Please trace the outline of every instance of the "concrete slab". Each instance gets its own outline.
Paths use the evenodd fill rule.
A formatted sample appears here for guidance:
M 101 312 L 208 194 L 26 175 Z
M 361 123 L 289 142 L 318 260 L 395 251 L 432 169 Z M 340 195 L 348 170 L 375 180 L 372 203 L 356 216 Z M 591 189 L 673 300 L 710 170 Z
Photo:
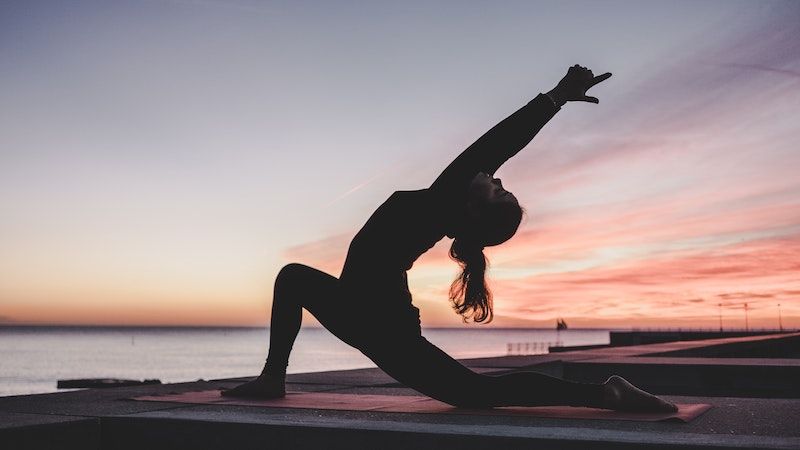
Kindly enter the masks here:
M 797 382 L 800 377 L 800 367 L 795 365 L 789 366 L 738 363 L 734 360 L 727 360 L 729 364 L 720 364 L 700 358 L 689 358 L 673 364 L 670 358 L 652 358 L 649 362 L 643 358 L 611 358 L 585 361 L 572 361 L 563 363 L 563 377 L 569 380 L 587 382 L 601 382 L 613 375 L 619 375 L 645 390 L 658 394 L 667 394 L 780 398 L 800 398 L 800 386 Z
M 598 357 L 602 357 L 605 355 L 597 355 L 590 353 L 568 352 L 563 353 L 535 355 L 513 355 L 489 358 L 481 358 L 459 359 L 461 363 L 468 367 L 473 368 L 487 367 L 492 368 L 519 368 L 530 367 L 549 362 L 566 360 L 587 359 Z
M 783 399 L 765 399 L 715 397 L 665 396 L 668 400 L 679 403 L 710 403 L 713 408 L 690 423 L 638 422 L 606 420 L 555 419 L 513 416 L 455 415 L 444 415 L 367 411 L 340 411 L 316 409 L 277 408 L 225 405 L 199 405 L 182 408 L 138 413 L 128 417 L 140 417 L 187 419 L 213 417 L 217 420 L 240 421 L 257 423 L 273 419 L 278 419 L 297 424 L 304 424 L 315 418 L 324 418 L 334 422 L 340 418 L 355 421 L 395 422 L 400 421 L 427 424 L 502 425 L 525 427 L 567 427 L 645 432 L 680 432 L 698 434 L 710 434 L 795 437 L 800 438 L 800 427 L 796 427 L 796 417 L 800 416 L 800 401 Z
M 0 430 L 16 428 L 65 423 L 71 423 L 80 422 L 86 420 L 95 420 L 91 418 L 72 416 L 35 414 L 4 412 L 0 412 Z
M 133 396 L 149 393 L 178 393 L 197 389 L 203 386 L 213 389 L 222 386 L 212 382 L 199 381 L 194 382 L 158 385 L 135 386 L 105 389 L 89 389 L 58 393 L 18 396 L 0 397 L 0 411 L 37 414 L 56 414 L 78 416 L 89 416 L 96 417 L 113 414 L 127 414 L 175 407 L 174 405 L 157 403 L 146 405 L 126 400 Z
M 800 448 L 800 428 L 796 423 L 800 413 L 800 400 L 781 398 L 742 398 L 741 392 L 729 397 L 713 397 L 705 394 L 726 383 L 733 390 L 744 380 L 738 374 L 748 375 L 752 383 L 764 383 L 770 372 L 797 370 L 796 360 L 764 362 L 761 358 L 737 361 L 729 358 L 675 358 L 647 356 L 660 352 L 698 348 L 709 342 L 690 341 L 627 347 L 623 349 L 594 349 L 548 355 L 514 356 L 460 360 L 465 365 L 485 374 L 511 370 L 562 371 L 567 378 L 588 377 L 585 381 L 601 381 L 609 369 L 645 387 L 652 383 L 696 385 L 703 396 L 664 396 L 675 403 L 710 403 L 715 407 L 689 424 L 522 417 L 272 408 L 225 405 L 183 405 L 125 400 L 135 396 L 231 387 L 250 377 L 168 385 L 156 385 L 0 398 L 0 420 L 7 418 L 10 425 L 0 429 L 0 448 L 158 449 L 163 448 L 268 448 L 317 449 L 359 448 L 404 449 L 551 448 L 555 449 L 648 448 Z M 289 390 L 394 395 L 420 395 L 416 391 L 404 387 L 377 368 L 289 375 Z M 38 427 L 54 427 L 52 432 L 31 432 Z M 753 336 L 739 339 L 776 339 Z M 730 343 L 731 339 L 711 340 Z
M 681 356 L 692 357 L 746 358 L 792 358 L 800 361 L 800 336 L 793 334 L 780 337 L 769 337 L 765 339 L 754 339 L 746 341 L 730 342 L 658 353 L 650 354 L 650 356 L 666 356 L 677 357 Z
M 782 340 L 793 340 L 800 337 L 800 333 L 778 334 L 724 338 L 703 340 L 683 341 L 616 347 L 608 347 L 567 353 L 587 357 L 598 356 L 617 356 L 621 357 L 664 353 L 671 352 L 688 352 L 694 349 L 715 347 L 720 346 L 753 345 L 753 343 L 761 343 L 761 345 L 776 345 Z
M 122 421 L 109 421 L 109 434 L 113 436 L 106 448 L 127 449 L 150 447 L 166 448 L 180 443 L 185 446 L 203 442 L 205 448 L 261 448 L 268 446 L 302 449 L 319 448 L 341 449 L 378 447 L 383 449 L 500 448 L 666 448 L 799 448 L 800 438 L 793 436 L 755 435 L 725 428 L 709 433 L 691 432 L 692 424 L 681 424 L 572 420 L 560 420 L 513 417 L 431 415 L 421 414 L 361 412 L 343 414 L 339 411 L 309 410 L 295 410 L 291 412 L 259 411 L 263 408 L 226 407 L 219 409 L 192 408 L 141 413 Z M 199 440 L 195 437 L 202 431 L 214 441 Z
M 18 413 L 0 412 L 0 446 L 4 449 L 20 449 L 53 448 L 73 450 L 99 449 L 101 447 L 100 420 L 96 418 L 90 418 L 54 415 L 24 414 Z
M 621 346 L 647 344 L 666 342 L 719 339 L 721 338 L 740 337 L 758 336 L 796 333 L 796 330 L 788 331 L 790 330 L 782 331 L 775 330 L 769 331 L 731 331 L 687 330 L 653 330 L 631 331 L 610 331 L 610 346 Z

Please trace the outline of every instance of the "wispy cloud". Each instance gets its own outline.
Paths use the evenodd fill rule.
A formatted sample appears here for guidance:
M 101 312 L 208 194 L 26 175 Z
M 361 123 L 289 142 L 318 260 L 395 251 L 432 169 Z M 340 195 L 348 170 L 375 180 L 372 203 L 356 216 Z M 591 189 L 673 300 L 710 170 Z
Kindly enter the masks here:
M 776 74 L 785 75 L 796 78 L 800 78 L 800 71 L 796 70 L 783 69 L 779 68 L 771 67 L 765 65 L 755 64 L 733 63 L 722 63 L 717 65 L 721 67 L 726 67 L 748 69 L 756 70 L 760 71 L 776 73 Z
M 372 177 L 356 185 L 350 189 L 328 202 L 323 206 L 326 208 L 334 204 L 350 195 L 355 192 L 365 187 L 383 175 L 384 171 L 381 171 Z

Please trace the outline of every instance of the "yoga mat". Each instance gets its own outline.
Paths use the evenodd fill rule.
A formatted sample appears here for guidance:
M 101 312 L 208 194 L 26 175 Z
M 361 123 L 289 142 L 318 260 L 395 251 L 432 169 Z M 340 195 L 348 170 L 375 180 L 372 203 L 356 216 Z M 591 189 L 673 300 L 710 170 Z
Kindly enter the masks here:
M 644 413 L 628 412 L 582 407 L 558 406 L 546 406 L 530 407 L 512 406 L 481 409 L 467 408 L 458 408 L 425 396 L 402 396 L 313 392 L 287 392 L 286 397 L 277 399 L 251 399 L 222 397 L 219 390 L 209 390 L 174 394 L 134 397 L 132 400 L 186 403 L 195 404 L 254 406 L 278 408 L 330 409 L 335 410 L 448 414 L 519 416 L 546 418 L 591 419 L 646 421 L 676 421 L 688 423 L 712 407 L 707 404 L 678 404 L 678 413 Z

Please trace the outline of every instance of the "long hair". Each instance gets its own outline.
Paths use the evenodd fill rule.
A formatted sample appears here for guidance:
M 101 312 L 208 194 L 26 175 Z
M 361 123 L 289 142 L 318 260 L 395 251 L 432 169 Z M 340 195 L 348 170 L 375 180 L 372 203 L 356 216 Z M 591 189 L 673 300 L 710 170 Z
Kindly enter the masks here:
M 488 265 L 488 260 L 485 256 L 481 245 L 464 239 L 456 238 L 452 243 L 449 253 L 451 259 L 456 260 L 462 268 L 462 272 L 453 282 L 450 287 L 449 295 L 453 308 L 462 317 L 465 324 L 471 312 L 474 322 L 482 322 L 489 318 L 486 323 L 490 323 L 493 317 L 492 304 L 492 294 L 485 281 L 485 271 Z
M 485 273 L 490 261 L 484 256 L 482 240 L 474 236 L 483 235 L 484 239 L 489 235 L 485 230 L 492 230 L 491 246 L 503 242 L 510 238 L 518 228 L 525 210 L 519 205 L 500 204 L 492 207 L 491 211 L 483 211 L 481 215 L 482 219 L 472 224 L 471 231 L 462 233 L 453 241 L 449 253 L 450 258 L 459 263 L 462 271 L 452 283 L 449 290 L 449 297 L 454 309 L 463 319 L 465 324 L 471 313 L 474 322 L 483 322 L 490 323 L 493 319 L 493 311 L 492 294 L 486 282 Z

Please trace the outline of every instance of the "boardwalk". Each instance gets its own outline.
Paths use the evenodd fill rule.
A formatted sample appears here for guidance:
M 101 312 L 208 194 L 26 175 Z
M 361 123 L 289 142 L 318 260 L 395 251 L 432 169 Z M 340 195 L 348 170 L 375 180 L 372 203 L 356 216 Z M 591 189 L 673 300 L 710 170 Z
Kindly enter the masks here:
M 760 357 L 776 347 L 796 351 L 800 342 L 800 334 L 791 334 L 727 338 L 581 350 L 542 355 L 465 359 L 462 363 L 483 373 L 499 373 L 518 370 L 536 370 L 569 378 L 599 381 L 611 373 L 618 373 L 676 403 L 709 403 L 713 408 L 689 423 L 452 414 L 431 414 L 219 405 L 200 405 L 129 400 L 136 396 L 199 391 L 231 387 L 245 378 L 164 385 L 156 385 L 0 398 L 0 448 L 148 449 L 174 448 L 245 449 L 336 449 L 373 448 L 388 449 L 569 448 L 651 448 L 662 445 L 679 448 L 800 448 L 800 429 L 795 418 L 800 417 L 800 391 L 795 380 L 800 379 L 800 358 Z M 402 387 L 378 368 L 288 375 L 288 391 L 391 395 L 396 396 L 419 395 L 416 391 Z M 747 358 L 719 356 L 739 348 L 746 350 Z

